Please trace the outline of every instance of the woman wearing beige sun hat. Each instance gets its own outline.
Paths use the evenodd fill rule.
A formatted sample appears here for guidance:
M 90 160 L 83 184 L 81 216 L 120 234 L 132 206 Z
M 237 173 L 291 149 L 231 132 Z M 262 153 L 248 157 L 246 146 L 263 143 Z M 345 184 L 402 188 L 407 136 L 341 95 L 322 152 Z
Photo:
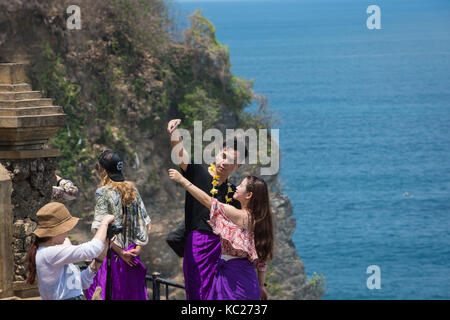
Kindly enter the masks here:
M 27 258 L 28 272 L 27 283 L 33 284 L 37 275 L 40 294 L 44 300 L 62 300 L 73 299 L 80 300 L 84 299 L 83 291 L 90 286 L 98 268 L 101 264 L 106 253 L 104 244 L 106 237 L 108 225 L 115 220 L 113 215 L 105 215 L 95 235 L 91 241 L 78 245 L 72 245 L 68 239 L 69 232 L 77 223 L 79 218 L 72 217 L 68 210 L 62 203 L 52 202 L 42 207 L 37 213 L 38 226 L 34 232 L 35 240 L 28 252 Z M 88 268 L 82 272 L 72 263 L 94 259 Z

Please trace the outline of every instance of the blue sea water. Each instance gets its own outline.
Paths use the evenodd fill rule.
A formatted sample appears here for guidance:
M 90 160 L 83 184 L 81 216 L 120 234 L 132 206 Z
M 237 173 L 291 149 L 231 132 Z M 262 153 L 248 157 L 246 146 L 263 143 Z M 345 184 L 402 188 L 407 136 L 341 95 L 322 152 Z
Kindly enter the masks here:
M 450 299 L 450 0 L 399 0 L 379 1 L 321 0 L 188 1 L 179 1 L 175 3 L 187 14 L 202 7 L 204 16 L 214 23 L 219 42 L 229 47 L 233 73 L 246 79 L 254 79 L 256 92 L 268 95 L 271 109 L 280 117 L 281 176 L 286 192 L 293 204 L 297 223 L 293 241 L 310 277 L 315 272 L 325 275 L 326 299 Z M 381 10 L 381 30 L 369 30 L 366 26 L 367 6 L 377 4 Z M 381 288 L 370 290 L 367 286 L 367 268 L 375 264 L 381 269 Z

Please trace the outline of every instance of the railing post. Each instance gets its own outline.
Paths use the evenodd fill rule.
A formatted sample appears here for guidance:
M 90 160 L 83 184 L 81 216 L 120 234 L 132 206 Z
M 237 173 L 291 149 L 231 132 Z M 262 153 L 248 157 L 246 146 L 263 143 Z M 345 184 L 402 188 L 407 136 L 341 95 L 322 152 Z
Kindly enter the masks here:
M 160 286 L 159 279 L 160 273 L 156 272 L 155 271 L 152 275 L 153 279 L 153 293 L 152 291 L 153 300 L 160 300 Z
M 169 286 L 166 282 L 166 300 L 169 300 Z
M 161 298 L 161 284 L 165 285 L 166 289 L 166 300 L 170 299 L 169 298 L 169 287 L 172 286 L 176 288 L 185 289 L 185 285 L 184 284 L 180 284 L 160 277 L 162 275 L 161 274 L 157 272 L 153 272 L 151 276 L 146 274 L 145 278 L 146 284 L 146 289 L 147 287 L 148 281 L 152 281 L 152 288 L 153 286 L 152 294 L 152 298 L 150 299 L 156 300 L 160 300 Z

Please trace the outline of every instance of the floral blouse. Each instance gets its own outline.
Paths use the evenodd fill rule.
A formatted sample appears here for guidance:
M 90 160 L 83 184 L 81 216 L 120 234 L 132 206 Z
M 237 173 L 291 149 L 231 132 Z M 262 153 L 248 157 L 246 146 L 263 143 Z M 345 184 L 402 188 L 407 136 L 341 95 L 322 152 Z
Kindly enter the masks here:
M 209 224 L 211 225 L 213 232 L 221 237 L 221 246 L 222 254 L 248 258 L 255 266 L 260 271 L 266 271 L 266 263 L 258 259 L 254 239 L 254 234 L 248 226 L 246 229 L 240 227 L 235 224 L 226 216 L 223 205 L 216 199 L 212 197 L 212 204 L 210 212 L 210 217 Z M 250 214 L 247 210 L 248 215 L 244 223 L 248 225 L 250 218 Z
M 124 238 L 122 233 L 117 236 L 114 242 L 123 249 L 126 249 L 129 245 L 133 243 L 140 246 L 145 246 L 148 242 L 148 225 L 152 222 L 146 210 L 139 192 L 137 192 L 137 198 L 135 202 L 127 206 L 127 218 L 126 243 L 124 243 Z M 105 214 L 113 214 L 115 217 L 115 224 L 119 223 L 123 224 L 123 216 L 122 203 L 119 191 L 114 190 L 109 184 L 96 190 L 95 198 L 94 219 L 91 228 L 97 230 Z

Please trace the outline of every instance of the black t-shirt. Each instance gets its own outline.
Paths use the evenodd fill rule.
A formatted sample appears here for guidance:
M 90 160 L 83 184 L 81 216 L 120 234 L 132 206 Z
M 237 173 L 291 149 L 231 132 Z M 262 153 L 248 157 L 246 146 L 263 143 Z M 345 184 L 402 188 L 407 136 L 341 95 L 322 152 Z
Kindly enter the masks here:
M 190 193 L 186 191 L 185 206 L 185 221 L 186 231 L 189 232 L 195 230 L 213 232 L 208 222 L 210 214 L 210 210 L 194 198 Z M 183 175 L 191 182 L 209 195 L 211 195 L 210 191 L 213 187 L 212 183 L 213 179 L 206 168 L 199 164 L 188 164 L 185 172 L 182 170 Z M 219 186 L 215 188 L 219 189 L 215 197 L 222 203 L 226 203 L 225 197 L 228 192 L 228 184 L 227 186 L 228 179 Z M 239 209 L 241 208 L 239 201 L 234 199 L 228 204 L 230 204 Z M 237 188 L 231 183 L 231 187 L 233 191 L 229 196 L 231 198 Z

